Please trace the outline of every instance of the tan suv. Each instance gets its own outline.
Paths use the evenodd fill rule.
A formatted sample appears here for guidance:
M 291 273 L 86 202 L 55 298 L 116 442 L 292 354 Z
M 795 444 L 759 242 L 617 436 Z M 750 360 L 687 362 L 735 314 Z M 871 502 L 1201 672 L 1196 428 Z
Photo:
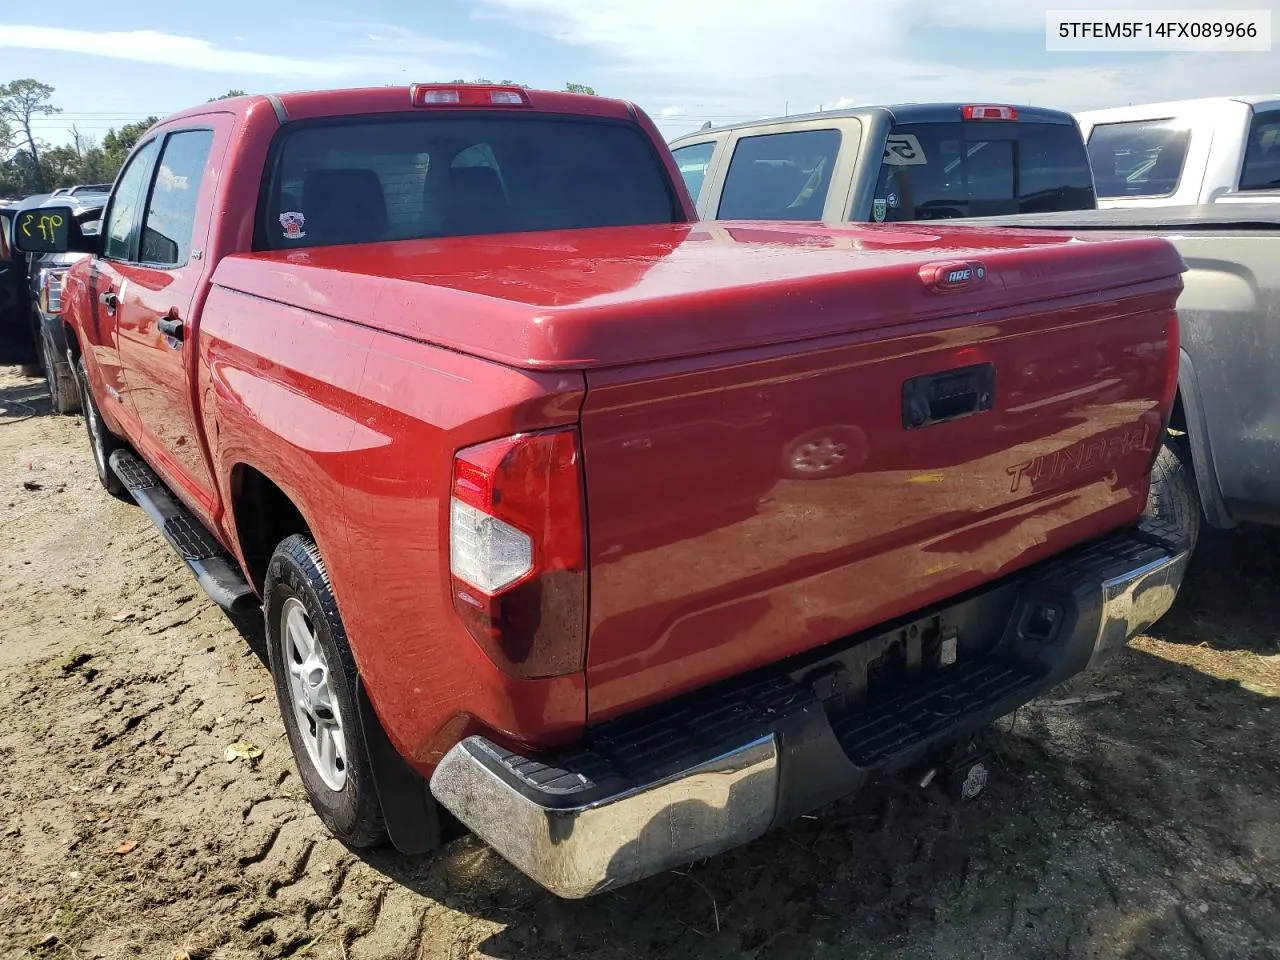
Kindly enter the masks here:
M 1093 181 L 1085 146 L 1074 118 L 1066 112 L 1022 106 L 970 104 L 910 104 L 856 108 L 767 120 L 703 130 L 680 137 L 669 144 L 702 219 L 905 221 L 1095 208 Z

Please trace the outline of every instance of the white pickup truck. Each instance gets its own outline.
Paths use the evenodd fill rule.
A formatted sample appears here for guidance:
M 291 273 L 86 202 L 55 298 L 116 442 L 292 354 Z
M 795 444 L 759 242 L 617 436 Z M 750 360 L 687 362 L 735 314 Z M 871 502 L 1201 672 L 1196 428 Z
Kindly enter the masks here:
M 1087 144 L 1099 208 L 1179 206 L 1218 202 L 1278 202 L 1280 183 L 1280 94 L 1207 98 L 1133 105 L 1078 113 L 1075 117 Z

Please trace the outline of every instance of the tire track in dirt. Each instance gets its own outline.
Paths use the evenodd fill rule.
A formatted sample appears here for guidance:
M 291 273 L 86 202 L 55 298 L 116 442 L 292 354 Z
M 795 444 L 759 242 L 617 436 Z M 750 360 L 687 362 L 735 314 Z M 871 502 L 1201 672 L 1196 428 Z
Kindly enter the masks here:
M 249 643 L 199 593 L 184 567 L 138 510 L 104 495 L 92 473 L 79 418 L 38 417 L 0 428 L 0 504 L 9 504 L 0 533 L 0 698 L 10 708 L 0 732 L 0 960 L 189 956 L 223 960 L 281 957 L 554 960 L 570 956 L 676 960 L 790 960 L 809 956 L 906 960 L 984 955 L 992 960 L 1044 957 L 1275 958 L 1280 936 L 1280 771 L 1273 744 L 1280 703 L 1266 685 L 1267 657 L 1276 655 L 1273 608 L 1255 572 L 1279 575 L 1280 539 L 1238 539 L 1209 550 L 1192 585 L 1157 639 L 1141 641 L 1115 665 L 1052 694 L 1057 699 L 1107 693 L 1104 703 L 1027 709 L 993 734 L 993 780 L 975 803 L 952 807 L 901 784 L 832 807 L 742 849 L 580 904 L 548 897 L 475 839 L 463 839 L 434 858 L 410 859 L 383 850 L 357 856 L 332 840 L 306 803 L 283 736 L 269 675 Z M 264 748 L 259 762 L 225 761 L 225 746 L 242 737 Z M 1219 660 L 1196 660 L 1199 642 L 1247 682 L 1218 679 Z M 0 393 L 31 383 L 0 369 Z

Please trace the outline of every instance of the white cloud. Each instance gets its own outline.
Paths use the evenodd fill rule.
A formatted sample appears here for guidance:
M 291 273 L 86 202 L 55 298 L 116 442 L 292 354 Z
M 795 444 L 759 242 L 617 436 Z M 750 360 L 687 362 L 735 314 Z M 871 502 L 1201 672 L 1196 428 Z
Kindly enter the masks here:
M 669 118 L 682 115 L 685 111 L 680 106 L 668 106 L 660 109 L 659 114 L 660 116 Z
M 0 48 L 7 47 L 66 52 L 162 65 L 183 69 L 272 77 L 277 79 L 319 82 L 338 82 L 345 79 L 405 70 L 424 68 L 423 57 L 492 56 L 489 49 L 475 44 L 453 44 L 396 27 L 384 27 L 383 33 L 358 40 L 347 52 L 332 56 L 309 58 L 223 48 L 203 39 L 148 30 L 106 32 L 0 23 Z
M 168 190 L 186 190 L 189 186 L 189 178 L 184 175 L 177 175 L 165 164 L 161 164 L 160 168 L 157 175 L 157 185 Z
M 200 70 L 294 78 L 319 79 L 343 75 L 342 63 L 297 58 L 221 48 L 201 39 L 146 30 L 106 32 L 60 28 L 0 24 L 0 46 L 77 53 Z
M 707 118 L 719 123 L 826 107 L 910 101 L 963 100 L 1027 103 L 1075 110 L 1130 102 L 1267 91 L 1280 85 L 1280 45 L 1274 53 L 1117 56 L 1103 67 L 1097 58 L 1044 52 L 1045 11 L 1049 8 L 1097 9 L 1097 0 L 1049 0 L 1039 5 L 1020 0 L 795 0 L 785 3 L 745 3 L 740 0 L 650 0 L 640 5 L 631 0 L 471 0 L 476 16 L 499 19 L 583 49 L 606 66 L 591 80 L 596 88 L 648 104 L 680 102 L 686 111 L 678 117 L 657 113 L 667 136 L 694 130 Z M 937 28 L 961 28 L 957 41 L 972 45 L 975 32 L 991 35 L 990 51 L 959 50 L 940 61 L 923 55 L 918 33 L 927 24 L 936 44 Z M 1168 0 L 1123 0 L 1124 9 L 1168 9 Z M 1272 8 L 1274 25 L 1280 30 L 1279 0 L 1246 5 Z M 1016 65 L 1005 64 L 1004 52 L 1016 51 Z

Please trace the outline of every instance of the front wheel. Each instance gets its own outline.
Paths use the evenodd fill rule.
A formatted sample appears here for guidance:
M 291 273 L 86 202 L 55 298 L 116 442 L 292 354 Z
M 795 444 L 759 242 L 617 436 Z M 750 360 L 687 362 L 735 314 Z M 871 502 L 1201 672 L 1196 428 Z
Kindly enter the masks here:
M 361 728 L 355 696 L 357 673 L 323 560 L 312 538 L 298 533 L 280 542 L 273 555 L 266 574 L 264 611 L 269 659 L 279 706 L 298 771 L 314 809 L 333 834 L 353 848 L 368 848 L 384 843 L 387 835 Z
M 55 413 L 66 415 L 79 412 L 81 408 L 79 384 L 68 367 L 61 367 L 57 361 L 57 353 L 53 346 L 51 333 L 42 329 L 40 333 L 40 344 L 43 369 L 49 388 L 52 407 Z
M 84 358 L 77 358 L 77 372 L 85 422 L 99 480 L 104 488 L 115 497 L 124 498 L 128 496 L 124 485 L 111 468 L 109 461 L 111 454 L 125 445 L 105 426 L 90 390 Z

